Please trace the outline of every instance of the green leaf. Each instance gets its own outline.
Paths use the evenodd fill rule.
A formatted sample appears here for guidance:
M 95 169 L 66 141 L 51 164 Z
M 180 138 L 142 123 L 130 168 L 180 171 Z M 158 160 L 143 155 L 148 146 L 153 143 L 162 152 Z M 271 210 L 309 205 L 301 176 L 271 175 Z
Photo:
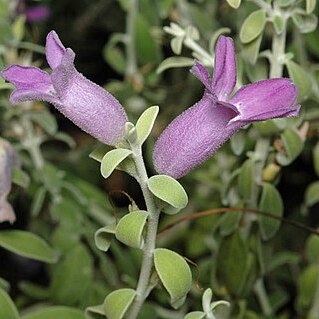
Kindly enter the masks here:
M 283 118 L 279 119 L 275 119 L 269 120 L 262 122 L 256 122 L 253 124 L 258 130 L 262 135 L 267 136 L 271 136 L 284 130 L 287 126 L 287 120 L 286 118 Z
M 35 260 L 42 261 L 48 263 L 55 263 L 57 260 L 57 255 L 55 251 L 41 238 L 34 234 L 30 232 L 17 230 L 7 231 L 0 231 L 0 246 L 4 248 L 21 256 L 31 258 Z
M 153 64 L 159 62 L 161 58 L 161 53 L 160 48 L 150 31 L 151 31 L 151 27 L 144 17 L 141 14 L 137 14 L 135 21 L 135 44 L 137 55 L 138 61 L 143 64 L 149 63 Z
M 262 32 L 265 26 L 266 20 L 266 14 L 264 10 L 259 10 L 252 12 L 244 21 L 240 31 L 240 39 L 242 43 L 248 43 L 252 41 L 258 37 Z
M 314 168 L 317 175 L 319 178 L 319 141 L 314 148 L 313 151 L 313 156 Z
M 260 49 L 261 42 L 262 38 L 262 34 L 260 34 L 257 38 L 250 42 L 245 44 L 242 44 L 242 51 L 241 53 L 243 57 L 246 62 L 252 65 L 256 64 Z M 239 133 L 235 134 L 238 135 L 238 134 Z
M 40 110 L 42 111 L 35 111 L 28 113 L 30 118 L 34 122 L 44 129 L 48 134 L 53 135 L 56 133 L 58 128 L 56 119 L 55 118 L 49 111 L 45 110 Z
M 100 304 L 102 305 L 91 306 L 87 308 L 86 307 L 85 314 L 85 318 L 88 319 L 95 318 L 97 314 L 98 315 L 103 317 L 101 318 L 105 318 L 104 304 Z
M 212 295 L 213 297 L 212 291 L 209 287 L 208 290 L 207 288 L 203 294 L 202 299 L 202 307 L 205 313 L 207 313 L 211 312 L 212 308 L 211 310 Z
M 111 150 L 110 146 L 100 143 L 89 155 L 89 157 L 99 162 L 102 162 L 102 160 L 106 153 L 110 151 Z
M 46 193 L 47 191 L 45 188 L 41 187 L 36 191 L 36 192 L 33 198 L 30 210 L 31 216 L 38 216 L 38 215 L 41 210 L 42 209 L 45 198 Z
M 295 130 L 291 128 L 287 128 L 281 135 L 281 139 L 285 150 L 285 154 L 279 153 L 277 153 L 276 158 L 276 159 L 280 165 L 285 166 L 289 165 L 291 163 L 298 157 L 301 152 L 303 148 L 304 143 L 300 136 Z
M 316 28 L 318 24 L 318 18 L 315 14 L 311 14 L 309 15 L 304 12 L 296 12 L 292 15 L 292 19 L 294 23 L 297 27 L 301 33 L 309 33 L 315 31 Z
M 231 148 L 234 154 L 238 156 L 243 153 L 246 143 L 246 136 L 245 132 L 241 131 L 240 131 L 232 137 L 230 141 L 231 143 Z
M 311 14 L 314 10 L 315 9 L 317 0 L 306 0 L 306 12 L 307 14 Z
M 137 137 L 137 141 L 139 145 L 142 145 L 149 135 L 150 134 L 155 122 L 155 120 L 159 111 L 159 107 L 157 106 L 153 106 L 145 110 L 139 118 L 136 124 Z
M 307 99 L 310 95 L 312 91 L 312 82 L 310 77 L 308 73 L 300 66 L 294 62 L 290 60 L 285 63 L 287 64 L 286 65 L 288 70 L 289 76 L 297 86 L 298 88 L 298 96 L 297 101 L 300 102 Z
M 278 0 L 278 2 L 279 6 L 283 7 L 287 7 L 295 3 L 297 1 L 295 0 Z
M 277 190 L 272 184 L 268 183 L 264 183 L 262 187 L 262 192 L 261 197 L 258 208 L 261 211 L 270 213 L 278 217 L 282 217 L 283 211 L 283 202 L 279 192 Z M 282 221 L 265 216 L 259 216 L 259 223 L 261 231 L 262 237 L 264 240 L 268 240 L 275 235 L 279 228 Z
M 115 234 L 116 238 L 123 243 L 130 247 L 137 248 L 142 248 L 144 244 L 143 235 L 144 226 L 145 226 L 148 215 L 147 211 L 135 211 L 128 214 L 121 218 L 116 227 Z
M 217 278 L 226 286 L 230 293 L 235 295 L 239 295 L 246 280 L 245 275 L 247 271 L 248 265 L 248 252 L 245 243 L 239 233 L 236 232 L 231 235 L 225 238 L 222 242 L 219 248 L 217 259 Z
M 29 175 L 22 170 L 18 167 L 14 167 L 13 169 L 12 182 L 24 188 L 26 188 L 28 187 L 30 183 L 30 179 Z
M 48 287 L 40 286 L 31 282 L 25 281 L 20 281 L 18 287 L 19 285 L 19 290 L 25 295 L 34 299 L 39 300 L 47 300 L 49 297 L 49 292 L 47 288 Z
M 86 301 L 90 289 L 90 285 L 93 279 L 93 259 L 88 250 L 82 243 L 76 243 L 78 244 L 70 249 L 61 261 L 55 266 L 54 270 L 51 274 L 50 296 L 51 295 L 50 300 L 56 304 L 62 304 L 70 306 L 75 306 Z
M 240 4 L 241 4 L 241 0 L 226 0 L 229 5 L 235 9 L 239 8 Z
M 198 311 L 193 311 L 195 312 L 191 312 L 187 314 L 186 315 L 184 318 L 185 319 L 204 319 L 206 318 L 206 314 L 204 312 Z
M 305 310 L 309 308 L 313 301 L 315 296 L 316 290 L 318 286 L 319 276 L 319 266 L 314 264 L 307 267 L 303 272 L 299 278 L 298 291 L 297 308 L 298 308 L 300 312 L 304 312 Z
M 120 149 L 116 149 L 112 150 L 105 154 L 102 160 L 100 169 L 101 173 L 104 178 L 108 178 L 121 162 L 125 160 L 127 157 L 133 153 L 131 150 L 118 148 Z
M 171 299 L 172 306 L 177 305 L 179 301 L 185 297 L 189 291 L 191 287 L 192 281 L 192 277 L 190 269 L 183 257 L 176 253 L 170 250 L 163 248 L 157 248 L 154 252 L 154 262 L 157 273 L 162 283 L 169 294 Z
M 175 68 L 188 67 L 193 65 L 194 63 L 194 59 L 185 57 L 169 57 L 161 62 L 156 71 L 158 74 L 161 73 L 166 70 L 171 68 Z
M 306 243 L 306 256 L 309 263 L 318 263 L 319 261 L 319 236 L 313 234 L 309 236 Z
M 104 308 L 106 316 L 109 319 L 122 319 L 134 299 L 136 294 L 135 290 L 126 288 L 122 288 L 124 289 L 119 289 L 114 291 L 107 296 L 104 302 Z
M 156 175 L 151 177 L 148 181 L 148 187 L 151 192 L 158 198 L 172 206 L 176 210 L 169 212 L 171 211 L 165 211 L 168 213 L 176 213 L 187 205 L 188 201 L 188 197 L 184 189 L 180 183 L 173 178 L 169 176 L 165 175 Z
M 103 50 L 103 55 L 105 59 L 111 66 L 114 70 L 120 74 L 123 74 L 125 70 L 126 64 L 126 60 L 122 49 L 119 48 L 119 44 L 123 45 L 125 42 L 125 34 L 119 33 L 113 33 L 108 42 L 105 46 Z
M 172 38 L 171 43 L 170 41 L 171 48 L 174 53 L 174 54 L 179 55 L 181 54 L 183 42 L 184 40 L 184 36 L 180 36 Z
M 0 287 L 0 318 L 7 319 L 20 319 L 20 318 L 19 314 L 15 305 L 8 294 L 2 289 Z
M 222 236 L 228 236 L 238 228 L 243 213 L 241 212 L 231 212 L 229 213 L 225 213 L 220 219 L 219 226 L 220 224 L 220 232 Z
M 94 235 L 95 243 L 96 247 L 100 250 L 106 252 L 109 248 L 111 244 L 111 242 L 114 236 L 116 227 L 113 225 L 111 226 L 106 226 L 101 228 L 95 232 L 95 237 Z
M 254 163 L 252 159 L 249 159 L 245 161 L 240 169 L 240 171 L 238 177 L 238 190 L 240 194 L 245 201 L 249 201 L 252 198 L 254 185 Z
M 66 144 L 71 148 L 74 148 L 76 145 L 76 143 L 74 139 L 69 135 L 63 132 L 57 132 L 54 136 L 55 139 Z
M 10 288 L 10 283 L 6 280 L 4 278 L 0 277 L 0 289 L 2 289 L 6 291 L 8 291 Z
M 53 307 L 49 307 L 38 310 L 36 310 L 21 317 L 23 318 L 20 319 L 85 319 L 83 312 L 83 311 L 76 309 L 68 307 L 62 306 L 51 306 Z
M 308 185 L 308 186 L 305 193 L 305 203 L 307 207 L 310 207 L 319 202 L 319 181 L 317 181 Z

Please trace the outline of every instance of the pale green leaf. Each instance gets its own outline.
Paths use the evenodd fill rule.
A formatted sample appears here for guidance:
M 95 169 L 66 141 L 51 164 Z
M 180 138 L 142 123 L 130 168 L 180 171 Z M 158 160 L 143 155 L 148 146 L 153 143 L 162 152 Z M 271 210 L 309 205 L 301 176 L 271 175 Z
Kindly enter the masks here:
M 163 248 L 159 248 L 154 251 L 154 262 L 157 273 L 162 283 L 169 294 L 171 298 L 171 304 L 173 305 L 180 300 L 185 297 L 191 288 L 192 278 L 191 272 L 189 267 L 183 257 L 176 253 L 170 250 Z
M 284 22 L 282 17 L 278 15 L 275 15 L 273 19 L 273 23 L 275 28 L 276 33 L 279 35 L 283 32 L 284 28 Z
M 252 159 L 249 159 L 245 161 L 240 169 L 240 171 L 238 177 L 238 189 L 240 194 L 244 200 L 248 201 L 252 198 L 254 186 L 254 163 Z
M 276 158 L 279 164 L 283 166 L 289 165 L 291 163 L 298 157 L 301 152 L 303 148 L 304 143 L 300 136 L 295 130 L 291 128 L 287 128 L 281 135 L 281 139 L 283 143 L 285 153 L 277 153 Z
M 248 43 L 242 44 L 242 55 L 246 62 L 252 65 L 254 65 L 257 61 L 258 56 L 259 54 L 262 37 L 262 34 L 260 34 L 257 38 L 252 41 Z M 238 135 L 238 134 L 239 133 L 235 134 Z
M 19 314 L 15 305 L 8 294 L 2 289 L 0 287 L 0 318 L 7 319 L 20 319 L 20 318 Z
M 56 133 L 58 128 L 56 119 L 49 111 L 45 110 L 41 110 L 41 111 L 28 112 L 30 119 L 37 124 L 45 130 L 48 134 L 53 135 Z
M 149 135 L 150 134 L 155 122 L 155 120 L 159 111 L 159 107 L 157 106 L 153 106 L 145 110 L 139 118 L 136 124 L 137 137 L 137 141 L 139 145 L 142 145 Z
M 173 178 L 169 176 L 165 175 L 156 175 L 151 177 L 148 181 L 148 187 L 151 192 L 158 198 L 167 203 L 177 210 L 173 211 L 175 213 L 186 206 L 188 202 L 188 198 L 186 193 L 184 189 L 180 183 Z
M 314 10 L 315 9 L 317 0 L 306 0 L 306 12 L 307 14 L 311 14 Z
M 172 51 L 177 55 L 180 55 L 182 50 L 182 48 L 184 37 L 182 36 L 178 37 L 174 37 L 171 41 L 170 43 Z
M 290 60 L 285 63 L 287 64 L 286 65 L 288 70 L 289 76 L 297 86 L 298 88 L 298 96 L 297 101 L 300 102 L 307 99 L 310 95 L 312 91 L 312 82 L 310 77 L 307 71 L 306 71 L 300 66 L 296 63 Z
M 206 314 L 204 312 L 198 311 L 193 311 L 195 312 L 191 312 L 187 314 L 186 315 L 184 318 L 185 319 L 204 319 L 206 318 Z
M 318 24 L 318 17 L 314 14 L 309 14 L 309 15 L 303 12 L 297 12 L 292 15 L 292 19 L 294 23 L 298 28 L 301 33 L 308 33 L 313 32 L 316 28 Z
M 133 153 L 131 150 L 118 148 L 120 149 L 116 149 L 112 150 L 105 154 L 102 160 L 100 169 L 101 173 L 104 178 L 108 178 L 120 163 L 126 159 L 127 157 Z
M 29 186 L 30 182 L 30 178 L 28 174 L 23 171 L 23 170 L 18 167 L 15 166 L 13 169 L 12 179 L 13 183 L 14 183 L 24 188 L 26 188 Z
M 105 316 L 106 314 L 107 319 L 122 319 L 134 299 L 136 294 L 135 290 L 126 288 L 122 288 L 124 289 L 119 289 L 114 291 L 108 295 L 105 299 L 104 304 Z
M 95 318 L 96 315 L 102 316 L 102 318 L 105 318 L 105 315 L 104 304 L 100 304 L 102 305 L 91 306 L 87 308 L 86 307 L 85 314 L 85 318 L 88 319 Z
M 314 148 L 313 151 L 313 156 L 314 168 L 317 175 L 318 177 L 319 175 L 319 141 Z
M 270 213 L 278 217 L 281 217 L 283 213 L 283 202 L 279 192 L 272 184 L 268 183 L 264 183 L 262 187 L 262 192 L 260 201 L 258 207 L 260 211 Z M 259 216 L 259 223 L 261 231 L 262 236 L 264 240 L 267 240 L 274 236 L 280 227 L 281 221 L 271 218 L 267 216 Z
M 244 21 L 240 31 L 240 39 L 242 43 L 248 43 L 254 40 L 255 39 L 262 33 L 265 26 L 266 20 L 266 14 L 264 10 L 259 10 L 252 12 Z
M 99 162 L 102 162 L 102 160 L 106 153 L 110 151 L 111 150 L 110 146 L 100 143 L 89 155 L 89 157 Z
M 36 192 L 33 198 L 30 210 L 31 216 L 38 216 L 38 215 L 42 208 L 47 190 L 45 188 L 41 187 L 36 191 Z
M 24 257 L 27 257 L 35 260 L 42 261 L 48 263 L 55 263 L 57 260 L 57 255 L 55 251 L 41 238 L 34 234 L 30 232 L 17 230 L 0 231 L 0 246 L 8 250 Z
M 295 3 L 297 1 L 295 0 L 278 0 L 278 4 L 282 7 L 287 7 Z
M 241 0 L 226 0 L 230 6 L 234 8 L 235 9 L 239 8 L 240 4 L 241 4 Z
M 142 248 L 144 243 L 143 236 L 142 238 L 143 232 L 144 226 L 145 226 L 148 215 L 147 211 L 134 211 L 122 217 L 118 223 L 115 231 L 115 235 L 118 240 L 130 247 L 137 248 Z
M 209 287 L 208 290 L 207 288 L 203 294 L 202 299 L 202 307 L 204 311 L 204 312 L 209 313 L 211 311 L 211 307 L 212 297 L 213 296 L 212 291 Z
M 109 226 L 106 226 L 101 228 L 95 232 L 95 237 L 94 235 L 95 243 L 96 247 L 100 250 L 105 252 L 109 249 L 110 245 L 115 233 L 115 228 L 117 228 L 113 225 Z
M 43 308 L 39 310 L 36 310 L 27 314 L 21 317 L 23 318 L 20 319 L 85 319 L 84 315 L 82 310 L 75 309 L 70 307 L 62 306 L 53 306 L 51 307 Z
M 319 180 L 308 185 L 305 195 L 305 202 L 308 208 L 319 202 Z
M 194 63 L 194 59 L 185 57 L 169 57 L 161 62 L 156 71 L 157 73 L 161 73 L 166 70 L 171 68 L 175 68 L 188 67 L 193 65 Z
M 313 234 L 309 236 L 306 243 L 306 257 L 309 263 L 318 263 L 319 261 L 319 236 Z

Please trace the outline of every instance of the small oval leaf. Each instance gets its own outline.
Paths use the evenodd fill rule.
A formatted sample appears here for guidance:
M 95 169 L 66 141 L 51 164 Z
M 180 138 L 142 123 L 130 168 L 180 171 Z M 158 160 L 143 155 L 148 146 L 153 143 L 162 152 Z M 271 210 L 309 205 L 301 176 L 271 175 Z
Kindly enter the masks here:
M 123 149 L 119 148 L 120 149 L 115 149 L 105 154 L 102 160 L 100 169 L 101 173 L 104 178 L 108 178 L 120 163 L 131 154 L 132 154 L 132 151 L 127 149 Z
M 55 263 L 57 260 L 57 254 L 43 239 L 32 233 L 25 231 L 16 230 L 12 231 L 0 231 L 0 246 L 4 248 L 21 256 L 44 262 L 49 263 Z
M 116 238 L 123 243 L 130 247 L 137 248 L 142 248 L 144 243 L 143 236 L 142 238 L 143 231 L 148 215 L 147 211 L 134 211 L 134 212 L 127 214 L 122 218 L 120 220 L 117 225 L 115 233 Z
M 105 299 L 104 304 L 104 308 L 105 314 L 108 319 L 122 319 L 134 299 L 136 294 L 135 290 L 126 288 L 122 288 L 124 289 L 119 289 L 114 291 L 108 295 Z
M 240 4 L 241 4 L 241 0 L 226 0 L 229 5 L 235 9 L 239 8 Z
M 298 96 L 297 101 L 300 102 L 308 98 L 312 91 L 312 83 L 311 78 L 310 78 L 308 73 L 300 66 L 294 62 L 290 60 L 286 62 L 286 65 L 288 70 L 289 76 L 297 86 L 298 88 Z
M 315 9 L 317 0 L 306 0 L 306 12 L 307 14 L 311 14 L 314 10 Z
M 116 227 L 115 225 L 109 225 L 99 229 L 96 231 L 94 236 L 95 242 L 96 247 L 100 250 L 106 252 L 109 248 L 111 244 L 111 242 L 114 236 Z
M 150 134 L 154 124 L 156 118 L 159 111 L 159 107 L 157 106 L 152 106 L 144 111 L 138 120 L 136 124 L 137 137 L 137 141 L 139 145 L 142 145 L 149 135 Z
M 305 193 L 305 202 L 307 207 L 310 207 L 319 202 L 319 181 L 317 181 L 308 185 L 308 186 Z
M 254 163 L 252 159 L 249 159 L 245 161 L 240 169 L 240 171 L 238 177 L 238 190 L 240 194 L 244 200 L 249 201 L 252 197 L 253 193 L 254 181 Z
M 262 32 L 265 26 L 266 20 L 266 14 L 264 10 L 258 10 L 253 12 L 245 19 L 245 20 L 241 28 L 240 33 L 240 39 L 242 43 L 248 43 L 252 41 L 258 37 Z
M 166 175 L 156 175 L 151 177 L 148 181 L 148 187 L 151 192 L 158 198 L 167 203 L 176 209 L 179 210 L 185 207 L 188 202 L 188 198 L 186 193 L 184 189 L 178 181 L 171 177 Z M 174 213 L 178 212 L 175 209 Z
M 285 166 L 286 166 L 293 162 L 298 156 L 301 152 L 302 151 L 304 142 L 303 141 L 299 134 L 293 129 L 291 128 L 287 128 L 281 135 L 281 139 L 284 147 L 285 153 L 278 153 L 277 152 L 276 159 L 280 165 Z
M 194 59 L 185 57 L 169 57 L 161 62 L 156 71 L 158 74 L 163 72 L 168 69 L 172 68 L 176 68 L 187 67 L 192 66 L 194 63 Z
M 157 273 L 162 283 L 169 294 L 171 298 L 171 304 L 173 305 L 178 303 L 178 301 L 185 297 L 191 288 L 192 278 L 191 272 L 189 267 L 183 257 L 176 253 L 170 250 L 163 248 L 159 248 L 154 251 L 154 262 Z
M 7 319 L 19 319 L 20 317 L 17 310 L 15 305 L 8 294 L 2 289 L 0 287 L 0 318 Z
M 262 187 L 262 191 L 261 198 L 259 204 L 259 211 L 270 213 L 278 217 L 281 217 L 283 213 L 283 202 L 280 194 L 276 188 L 272 184 L 268 183 L 264 183 Z M 280 227 L 281 221 L 271 218 L 267 216 L 259 216 L 259 223 L 261 231 L 262 236 L 264 240 L 267 240 L 274 236 Z
M 23 316 L 22 317 L 21 319 L 74 319 L 85 319 L 84 315 L 82 310 L 75 309 L 70 307 L 62 306 L 53 306 L 51 307 L 44 308 L 42 309 L 38 309 L 34 311 Z
M 202 319 L 206 318 L 206 314 L 203 312 L 199 311 L 195 311 L 187 314 L 186 315 L 184 318 L 185 319 Z
M 202 299 L 202 307 L 204 311 L 204 312 L 209 313 L 211 310 L 212 295 L 212 291 L 209 287 L 208 290 L 207 288 L 203 294 Z
M 304 12 L 297 13 L 299 12 L 297 12 L 292 15 L 292 19 L 294 23 L 298 28 L 301 33 L 308 33 L 313 32 L 316 28 L 318 24 L 318 17 L 314 14 L 307 14 Z
M 85 309 L 85 315 L 86 319 L 91 319 L 91 318 L 96 316 L 97 315 L 102 316 L 102 318 L 105 318 L 105 315 L 104 304 L 100 304 L 102 305 L 91 306 Z

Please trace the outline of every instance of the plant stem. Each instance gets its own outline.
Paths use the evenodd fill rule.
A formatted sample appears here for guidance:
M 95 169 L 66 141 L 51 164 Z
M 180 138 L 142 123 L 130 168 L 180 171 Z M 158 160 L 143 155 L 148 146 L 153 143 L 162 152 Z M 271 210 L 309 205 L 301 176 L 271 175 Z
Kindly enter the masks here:
M 138 180 L 145 200 L 147 210 L 149 214 L 148 221 L 148 225 L 145 243 L 143 250 L 143 259 L 136 291 L 136 296 L 128 314 L 128 319 L 135 319 L 137 316 L 146 298 L 150 291 L 148 288 L 153 264 L 153 255 L 156 244 L 156 241 L 158 226 L 160 211 L 156 206 L 153 196 L 149 190 L 147 185 L 148 177 L 145 167 L 144 161 L 142 156 L 141 147 L 136 147 L 132 146 L 133 156 L 138 176 Z
M 137 68 L 137 64 L 135 50 L 135 24 L 136 16 L 138 9 L 138 0 L 132 0 L 131 3 L 130 7 L 127 13 L 126 28 L 126 56 L 127 60 L 126 69 L 126 77 L 130 77 L 136 72 Z
M 205 65 L 214 66 L 214 59 L 212 55 L 210 54 L 205 50 L 197 43 L 192 39 L 190 37 L 186 37 L 184 41 L 185 46 L 186 46 L 199 55 L 203 57 L 204 61 L 202 61 Z
M 276 11 L 281 12 L 281 16 L 283 23 L 282 32 L 278 35 L 275 30 L 273 31 L 272 46 L 272 57 L 270 61 L 270 78 L 277 78 L 282 77 L 283 71 L 284 62 L 285 50 L 286 43 L 287 27 L 287 18 L 285 14 L 278 8 L 277 7 Z
M 269 316 L 273 314 L 272 309 L 269 302 L 266 292 L 263 280 L 262 279 L 258 279 L 255 284 L 254 289 L 264 314 L 267 316 Z
M 25 130 L 25 136 L 24 143 L 31 157 L 33 163 L 36 169 L 41 170 L 42 170 L 44 163 L 44 162 L 41 151 L 40 152 L 39 139 L 40 138 L 35 135 L 33 126 L 28 116 L 28 114 L 23 114 L 22 118 L 22 122 Z

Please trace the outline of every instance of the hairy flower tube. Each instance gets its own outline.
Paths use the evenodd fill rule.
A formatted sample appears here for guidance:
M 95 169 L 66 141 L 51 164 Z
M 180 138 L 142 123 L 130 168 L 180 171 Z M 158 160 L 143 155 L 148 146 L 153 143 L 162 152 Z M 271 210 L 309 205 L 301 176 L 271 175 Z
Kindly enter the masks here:
M 62 113 L 79 127 L 105 144 L 115 145 L 117 141 L 124 137 L 124 126 L 127 121 L 127 116 L 123 108 L 115 98 L 101 87 L 90 81 L 75 69 L 74 62 L 75 54 L 72 49 L 64 47 L 56 33 L 52 30 L 48 35 L 46 41 L 46 59 L 53 72 L 49 73 L 35 67 L 29 67 L 17 65 L 13 65 L 2 71 L 3 78 L 15 85 L 16 89 L 12 93 L 10 97 L 10 103 L 15 104 L 29 100 L 41 100 L 50 102 Z
M 191 71 L 204 85 L 205 90 L 201 100 L 174 119 L 159 137 L 155 145 L 153 156 L 155 168 L 158 173 L 169 175 L 175 178 L 180 178 L 205 161 L 224 143 L 243 126 L 255 121 L 262 121 L 274 118 L 297 116 L 301 105 L 293 106 L 297 96 L 297 88 L 289 79 L 281 78 L 264 80 L 241 87 L 233 96 L 231 94 L 236 84 L 236 64 L 233 40 L 228 37 L 220 36 L 216 46 L 215 53 L 214 74 L 212 80 L 205 67 L 196 61 Z
M 17 164 L 17 156 L 14 150 L 10 144 L 6 141 L 0 137 L 0 223 L 6 221 L 12 223 L 16 220 L 15 214 L 12 207 L 9 203 L 7 199 L 8 194 L 9 194 L 11 189 L 12 173 L 13 166 Z

